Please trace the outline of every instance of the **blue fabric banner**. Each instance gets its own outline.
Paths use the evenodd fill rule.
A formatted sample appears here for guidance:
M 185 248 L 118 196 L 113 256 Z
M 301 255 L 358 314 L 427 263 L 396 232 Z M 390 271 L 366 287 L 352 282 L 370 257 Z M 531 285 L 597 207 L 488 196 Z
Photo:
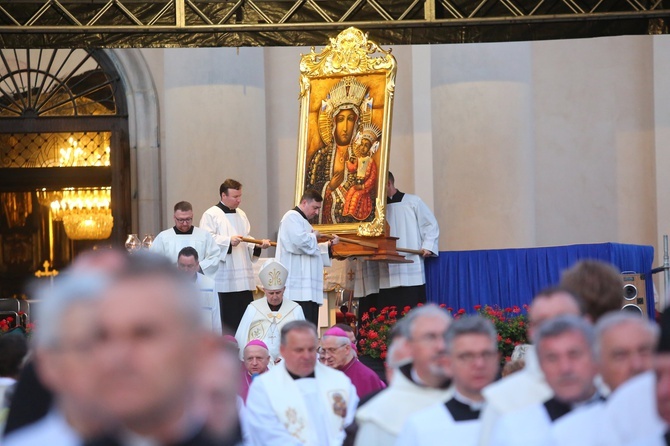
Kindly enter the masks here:
M 462 308 L 472 313 L 474 305 L 497 305 L 503 308 L 529 304 L 535 294 L 545 287 L 559 284 L 561 272 L 580 260 L 595 259 L 610 262 L 622 271 L 640 273 L 650 277 L 654 256 L 653 246 L 634 245 L 613 243 L 602 243 L 540 248 L 467 251 L 440 251 L 439 257 L 426 259 L 427 298 L 429 302 L 443 303 L 455 310 Z M 653 284 L 651 280 L 646 280 L 646 289 L 648 314 L 653 317 Z

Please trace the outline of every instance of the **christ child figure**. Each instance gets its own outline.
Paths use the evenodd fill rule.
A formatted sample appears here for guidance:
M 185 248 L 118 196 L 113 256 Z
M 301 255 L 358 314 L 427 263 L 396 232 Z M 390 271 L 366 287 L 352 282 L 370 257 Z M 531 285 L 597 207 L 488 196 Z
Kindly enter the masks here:
M 353 141 L 352 148 L 353 153 L 346 163 L 346 168 L 349 173 L 349 177 L 354 179 L 346 193 L 342 215 L 352 217 L 357 220 L 362 221 L 368 218 L 372 212 L 374 200 L 372 196 L 377 182 L 378 173 L 376 163 L 372 157 L 378 149 L 381 130 L 373 124 L 363 124 Z

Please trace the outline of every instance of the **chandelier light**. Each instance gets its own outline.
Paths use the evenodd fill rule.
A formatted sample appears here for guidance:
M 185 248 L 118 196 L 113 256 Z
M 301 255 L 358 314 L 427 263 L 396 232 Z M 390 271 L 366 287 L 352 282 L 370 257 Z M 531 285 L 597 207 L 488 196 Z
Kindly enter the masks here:
M 37 191 L 38 201 L 49 208 L 52 221 L 62 221 L 67 237 L 73 240 L 101 240 L 110 238 L 113 226 L 113 217 L 111 213 L 111 187 L 93 187 L 89 188 L 67 188 L 55 191 L 48 191 L 44 189 Z M 58 166 L 63 167 L 110 166 L 110 149 L 107 145 L 102 153 L 91 153 L 82 149 L 75 138 L 70 137 L 68 141 L 69 147 L 60 149 L 58 155 Z

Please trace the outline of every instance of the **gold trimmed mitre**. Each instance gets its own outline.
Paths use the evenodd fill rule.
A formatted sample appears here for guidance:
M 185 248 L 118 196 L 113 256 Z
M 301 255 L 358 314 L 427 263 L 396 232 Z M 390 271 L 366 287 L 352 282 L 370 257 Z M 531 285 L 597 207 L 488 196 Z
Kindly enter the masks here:
M 265 263 L 259 272 L 259 277 L 264 289 L 269 291 L 280 290 L 286 286 L 286 282 L 288 275 L 288 271 L 285 266 L 275 259 L 271 259 Z

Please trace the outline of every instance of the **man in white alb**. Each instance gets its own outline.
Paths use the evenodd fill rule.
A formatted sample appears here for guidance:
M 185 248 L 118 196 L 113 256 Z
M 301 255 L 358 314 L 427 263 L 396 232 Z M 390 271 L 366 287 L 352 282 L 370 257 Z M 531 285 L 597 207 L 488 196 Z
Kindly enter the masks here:
M 600 377 L 611 393 L 613 398 L 620 386 L 634 377 L 650 370 L 653 365 L 653 354 L 658 337 L 658 327 L 639 315 L 621 311 L 607 313 L 595 325 L 596 337 L 596 353 Z M 616 445 L 621 444 L 614 421 L 608 414 L 608 400 L 574 411 L 557 421 L 552 428 L 552 445 L 581 446 Z
M 318 342 L 315 325 L 307 321 L 293 321 L 283 326 L 281 332 L 281 355 L 285 359 L 269 371 L 257 377 L 251 384 L 247 400 L 247 423 L 252 443 L 266 446 L 329 445 L 340 445 L 345 437 L 344 428 L 352 422 L 358 401 L 356 390 L 349 379 L 344 373 L 321 364 L 316 359 L 316 351 Z
M 213 280 L 198 272 L 199 268 L 199 259 L 197 251 L 191 246 L 182 249 L 178 255 L 178 268 L 185 273 L 188 278 L 195 283 L 195 285 L 199 292 L 200 302 L 200 307 L 203 314 L 204 323 L 207 328 L 218 335 L 222 335 L 222 324 L 220 314 L 219 301 L 215 289 L 215 285 Z
M 449 439 L 449 442 L 461 446 L 476 446 L 479 436 L 479 414 L 485 403 L 481 390 L 494 380 L 500 366 L 497 342 L 497 333 L 491 322 L 479 315 L 459 318 L 451 323 L 444 336 L 447 354 L 445 358 L 445 370 L 452 379 L 455 395 L 445 403 L 438 403 L 414 414 L 407 420 L 396 442 L 396 446 L 417 446 L 424 445 L 429 446 L 435 444 L 436 439 Z
M 221 251 L 220 262 L 215 276 L 216 288 L 219 295 L 222 321 L 224 325 L 234 332 L 238 327 L 243 314 L 248 306 L 253 300 L 253 292 L 255 285 L 252 262 L 256 261 L 261 254 L 261 250 L 270 246 L 270 240 L 264 239 L 260 245 L 254 245 L 241 240 L 250 237 L 250 223 L 244 211 L 239 208 L 242 196 L 242 184 L 234 179 L 226 179 L 220 186 L 220 202 L 206 211 L 201 218 L 200 227 L 212 234 Z
M 219 265 L 220 250 L 212 236 L 206 231 L 200 228 L 193 226 L 193 209 L 191 204 L 185 201 L 181 201 L 174 205 L 174 218 L 175 226 L 159 233 L 154 240 L 150 248 L 150 251 L 162 254 L 168 258 L 176 267 L 178 254 L 184 247 L 190 246 L 196 249 L 199 255 L 201 271 L 209 277 L 213 277 Z
M 389 171 L 387 185 L 387 195 L 386 218 L 390 228 L 390 236 L 398 238 L 397 243 L 398 247 L 420 250 L 422 254 L 407 254 L 406 258 L 414 263 L 383 263 L 379 265 L 379 306 L 385 306 L 394 305 L 398 308 L 413 307 L 426 301 L 425 276 L 424 259 L 428 257 L 436 257 L 438 253 L 439 226 L 435 216 L 425 203 L 417 196 L 403 193 L 395 187 L 393 174 Z
M 291 321 L 305 319 L 302 309 L 299 305 L 292 301 L 284 298 L 285 286 L 288 273 L 287 269 L 279 262 L 273 259 L 264 264 L 259 273 L 265 296 L 249 304 L 243 316 L 235 335 L 238 345 L 246 345 L 253 340 L 261 340 L 266 344 L 273 363 L 280 360 L 280 334 L 282 326 Z M 243 354 L 241 350 L 239 358 L 243 359 Z
M 359 409 L 355 417 L 359 427 L 355 442 L 355 446 L 382 446 L 393 445 L 404 424 L 411 415 L 436 403 L 444 403 L 453 397 L 453 390 L 443 365 L 446 350 L 444 336 L 451 322 L 451 317 L 445 310 L 434 304 L 428 304 L 411 310 L 399 323 L 402 337 L 406 340 L 405 347 L 411 356 L 412 362 L 404 365 L 394 371 L 391 384 Z
M 547 400 L 552 396 L 552 391 L 546 381 L 538 362 L 534 347 L 527 349 L 525 356 L 525 367 L 521 370 L 491 384 L 482 391 L 487 403 L 481 413 L 480 435 L 479 446 L 489 446 L 491 433 L 498 420 L 504 415 Z M 529 322 L 528 327 L 529 338 L 534 339 L 535 332 L 543 323 L 561 315 L 572 315 L 579 316 L 583 314 L 583 307 L 580 300 L 567 290 L 559 287 L 554 287 L 541 290 L 534 298 L 528 311 Z
M 597 390 L 594 381 L 597 371 L 594 353 L 594 329 L 584 318 L 569 315 L 554 318 L 541 325 L 535 334 L 536 351 L 540 366 L 553 395 L 542 403 L 538 403 L 508 414 L 499 419 L 492 431 L 490 446 L 546 446 L 550 441 L 552 425 L 563 416 L 578 408 L 602 401 L 602 397 Z
M 323 202 L 323 198 L 320 193 L 312 189 L 306 189 L 302 196 L 299 205 L 285 214 L 281 221 L 278 235 L 277 250 L 277 258 L 289 271 L 285 293 L 287 298 L 293 300 L 302 307 L 306 320 L 311 321 L 314 325 L 318 325 L 318 308 L 323 302 L 323 266 L 330 266 L 330 247 L 340 241 L 336 235 L 330 241 L 318 243 L 319 231 L 314 230 L 308 220 L 318 215 Z

